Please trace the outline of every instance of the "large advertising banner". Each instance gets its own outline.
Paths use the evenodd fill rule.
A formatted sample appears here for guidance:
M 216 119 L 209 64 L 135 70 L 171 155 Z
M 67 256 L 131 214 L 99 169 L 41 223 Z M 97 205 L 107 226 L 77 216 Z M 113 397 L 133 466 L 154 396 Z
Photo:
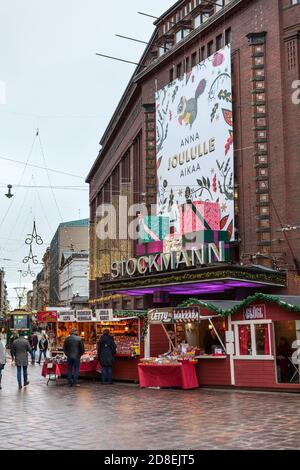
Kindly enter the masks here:
M 174 81 L 156 93 L 157 147 L 158 195 L 158 215 L 168 215 L 177 232 L 180 227 L 180 218 L 179 205 L 198 201 L 219 203 L 221 212 L 221 230 L 228 230 L 232 241 L 234 237 L 234 156 L 233 133 L 232 96 L 231 63 L 231 47 L 227 46 L 222 49 L 195 67 L 181 78 Z

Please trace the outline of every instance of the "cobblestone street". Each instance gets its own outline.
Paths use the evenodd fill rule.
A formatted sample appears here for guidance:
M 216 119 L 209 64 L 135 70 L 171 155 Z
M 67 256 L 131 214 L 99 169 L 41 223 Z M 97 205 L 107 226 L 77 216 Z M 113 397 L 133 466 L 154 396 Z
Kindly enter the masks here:
M 20 392 L 17 387 L 15 367 L 8 362 L 3 375 L 2 389 L 0 397 L 1 408 L 0 425 L 2 437 L 0 444 L 0 449 L 105 449 L 110 450 L 143 449 L 147 450 L 248 449 L 300 449 L 300 422 L 299 395 L 274 394 L 202 389 L 190 392 L 171 390 L 140 390 L 136 385 L 116 384 L 110 387 L 91 382 L 81 382 L 81 388 L 71 389 L 66 386 L 63 378 L 57 385 L 52 383 L 47 388 L 46 381 L 40 375 L 41 368 L 37 365 L 29 368 L 30 386 Z

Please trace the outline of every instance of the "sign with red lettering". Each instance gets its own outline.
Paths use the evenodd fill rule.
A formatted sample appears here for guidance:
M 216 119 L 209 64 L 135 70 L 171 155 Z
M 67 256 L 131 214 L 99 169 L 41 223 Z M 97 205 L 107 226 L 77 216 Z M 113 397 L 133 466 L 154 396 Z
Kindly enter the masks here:
M 38 312 L 37 316 L 38 322 L 43 323 L 53 323 L 57 322 L 57 312 L 53 312 L 55 311 L 51 312 Z
M 266 305 L 262 304 L 263 305 L 253 305 L 249 306 L 244 309 L 244 314 L 245 320 L 262 320 L 266 319 Z

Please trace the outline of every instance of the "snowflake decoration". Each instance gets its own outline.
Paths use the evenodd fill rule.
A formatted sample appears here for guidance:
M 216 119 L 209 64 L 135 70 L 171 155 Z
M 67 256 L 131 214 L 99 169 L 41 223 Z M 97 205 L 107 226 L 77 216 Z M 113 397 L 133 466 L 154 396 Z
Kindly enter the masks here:
M 224 214 L 227 210 L 227 204 L 225 203 L 221 205 L 221 210 Z

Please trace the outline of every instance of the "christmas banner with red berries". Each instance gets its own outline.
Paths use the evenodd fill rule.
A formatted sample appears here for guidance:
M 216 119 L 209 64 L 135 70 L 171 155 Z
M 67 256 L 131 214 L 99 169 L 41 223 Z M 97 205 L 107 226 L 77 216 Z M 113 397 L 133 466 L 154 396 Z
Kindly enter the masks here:
M 228 230 L 231 240 L 235 239 L 234 220 L 234 161 L 231 62 L 231 47 L 227 46 L 196 66 L 192 70 L 160 90 L 156 94 L 156 119 L 158 194 L 158 214 L 170 217 L 171 224 L 179 234 L 181 221 L 179 206 L 199 201 L 216 203 L 220 204 L 221 218 L 221 230 Z

